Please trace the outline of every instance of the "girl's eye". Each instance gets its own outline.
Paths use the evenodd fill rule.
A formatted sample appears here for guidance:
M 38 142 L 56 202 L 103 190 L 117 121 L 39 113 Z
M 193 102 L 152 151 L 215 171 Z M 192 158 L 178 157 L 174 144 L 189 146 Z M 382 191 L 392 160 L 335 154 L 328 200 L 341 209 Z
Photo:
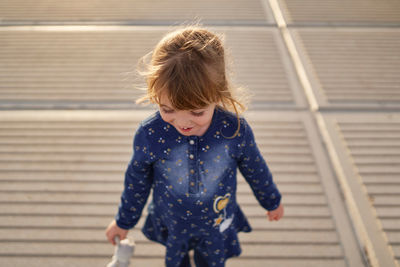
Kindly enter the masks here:
M 162 109 L 164 113 L 173 113 L 174 111 L 175 110 L 170 110 Z
M 200 112 L 191 112 L 192 115 L 197 116 L 202 116 L 204 113 L 204 111 Z

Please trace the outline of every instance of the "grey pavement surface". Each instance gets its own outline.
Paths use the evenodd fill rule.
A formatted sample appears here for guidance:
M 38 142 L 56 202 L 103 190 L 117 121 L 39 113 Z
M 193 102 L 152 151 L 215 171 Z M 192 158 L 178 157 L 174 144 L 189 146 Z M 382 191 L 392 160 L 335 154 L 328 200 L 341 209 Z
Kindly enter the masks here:
M 254 230 L 240 235 L 243 251 L 240 257 L 228 260 L 227 266 L 389 266 L 399 266 L 400 252 L 400 46 L 400 3 L 394 0 L 337 0 L 317 1 L 313 0 L 189 1 L 83 1 L 0 1 L 0 266 L 105 266 L 112 256 L 113 248 L 105 239 L 104 230 L 115 214 L 123 184 L 123 174 L 131 155 L 132 139 L 137 123 L 155 110 L 135 105 L 134 101 L 141 93 L 135 88 L 143 84 L 133 75 L 138 58 L 151 50 L 162 34 L 183 22 L 198 18 L 211 29 L 226 36 L 226 45 L 232 60 L 230 65 L 235 83 L 247 88 L 253 97 L 245 116 L 251 123 L 261 150 L 284 197 L 286 216 L 279 222 L 269 223 L 243 178 L 239 176 L 238 199 Z M 147 240 L 140 231 L 146 211 L 138 224 L 128 235 L 138 243 L 131 266 L 163 266 L 164 247 Z

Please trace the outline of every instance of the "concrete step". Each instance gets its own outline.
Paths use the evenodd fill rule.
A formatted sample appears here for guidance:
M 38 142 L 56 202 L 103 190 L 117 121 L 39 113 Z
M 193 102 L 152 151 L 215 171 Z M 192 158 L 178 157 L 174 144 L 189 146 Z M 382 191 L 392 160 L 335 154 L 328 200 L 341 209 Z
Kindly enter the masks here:
M 323 114 L 322 118 L 327 128 L 326 140 L 331 145 L 330 154 L 334 157 L 338 157 L 341 166 L 336 168 L 342 172 L 341 184 L 348 186 L 357 207 L 358 213 L 352 214 L 353 220 L 358 227 L 358 233 L 361 237 L 365 237 L 359 230 L 363 228 L 367 231 L 368 237 L 373 246 L 376 259 L 388 266 L 396 266 L 400 257 L 399 243 L 400 239 L 398 233 L 400 229 L 400 206 L 399 202 L 400 190 L 400 183 L 398 178 L 400 177 L 399 158 L 395 155 L 400 153 L 400 147 L 395 144 L 400 141 L 400 134 L 395 134 L 400 125 L 400 118 L 398 113 L 361 113 Z M 386 142 L 375 141 L 385 139 L 394 141 L 392 147 Z M 370 140 L 370 142 L 363 141 Z
M 364 0 L 363 1 L 357 0 L 345 1 L 347 0 L 328 0 L 324 1 L 310 0 L 301 1 L 301 3 L 295 0 L 285 0 L 280 2 L 280 6 L 285 16 L 285 20 L 291 25 L 312 25 L 341 26 L 376 25 L 383 26 L 400 25 L 400 19 L 398 15 L 400 12 L 400 5 L 398 1 L 392 1 L 388 0 L 384 1 Z
M 170 27 L 140 27 L 136 26 L 114 27 L 109 26 L 89 27 L 82 26 L 69 28 L 53 26 L 49 28 L 38 27 L 34 30 L 29 27 L 0 27 L 0 39 L 6 39 L 8 43 L 0 43 L 0 105 L 0 109 L 19 109 L 40 108 L 44 109 L 63 108 L 143 108 L 133 102 L 145 93 L 137 88 L 144 88 L 144 80 L 136 75 L 136 67 L 138 59 L 148 53 L 165 33 L 174 28 Z M 305 98 L 300 89 L 297 79 L 293 76 L 294 70 L 277 29 L 266 27 L 212 27 L 211 29 L 226 36 L 226 49 L 234 60 L 228 60 L 233 82 L 238 86 L 245 85 L 254 97 L 250 107 L 256 109 L 269 106 L 278 107 L 304 108 L 306 104 Z
M 399 92 L 400 86 L 400 64 L 398 59 L 400 43 L 400 30 L 396 27 L 382 30 L 373 27 L 353 28 L 301 28 L 290 30 L 298 46 L 299 52 L 308 76 L 313 88 L 313 93 L 322 109 L 326 108 L 339 110 L 348 109 L 364 109 L 387 110 L 392 109 L 399 110 L 400 96 Z M 384 2 L 366 1 L 367 5 L 372 4 L 377 7 Z M 387 2 L 388 7 L 400 9 L 400 5 Z M 358 1 L 349 1 L 356 7 Z M 399 15 L 396 22 L 400 25 Z M 380 18 L 390 18 L 384 15 Z
M 207 23 L 222 24 L 232 24 L 247 25 L 273 23 L 273 20 L 269 12 L 265 13 L 263 2 L 254 0 L 244 2 L 238 0 L 230 1 L 226 0 L 218 1 L 205 0 L 200 2 L 192 0 L 157 1 L 157 2 L 141 0 L 133 1 L 121 1 L 117 3 L 112 3 L 102 0 L 61 3 L 54 1 L 27 1 L 23 2 L 6 0 L 2 2 L 0 7 L 2 20 L 2 25 L 13 24 L 49 24 L 62 23 L 75 24 L 80 23 L 103 24 L 146 24 L 150 25 L 159 24 L 174 24 L 186 22 L 198 18 Z

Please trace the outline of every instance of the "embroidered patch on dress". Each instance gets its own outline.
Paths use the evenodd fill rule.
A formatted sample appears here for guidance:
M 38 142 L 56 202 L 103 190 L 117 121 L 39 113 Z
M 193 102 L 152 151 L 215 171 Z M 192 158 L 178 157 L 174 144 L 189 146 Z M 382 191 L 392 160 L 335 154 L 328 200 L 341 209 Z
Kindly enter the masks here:
M 219 215 L 218 218 L 214 219 L 214 227 L 219 227 L 219 229 L 221 233 L 227 229 L 229 227 L 233 220 L 233 215 L 229 218 L 227 218 L 226 209 L 227 206 L 230 200 L 231 193 L 228 193 L 224 195 L 226 196 L 218 196 L 214 201 L 213 207 L 215 212 L 219 213 L 223 210 L 223 214 L 220 214 Z

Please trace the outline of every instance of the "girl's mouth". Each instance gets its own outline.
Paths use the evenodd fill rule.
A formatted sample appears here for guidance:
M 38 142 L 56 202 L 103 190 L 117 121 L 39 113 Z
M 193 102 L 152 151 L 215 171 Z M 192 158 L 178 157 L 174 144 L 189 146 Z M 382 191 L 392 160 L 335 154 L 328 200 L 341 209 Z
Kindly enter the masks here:
M 186 132 L 184 133 L 190 132 L 193 127 L 189 127 L 191 128 L 180 128 L 182 132 Z

